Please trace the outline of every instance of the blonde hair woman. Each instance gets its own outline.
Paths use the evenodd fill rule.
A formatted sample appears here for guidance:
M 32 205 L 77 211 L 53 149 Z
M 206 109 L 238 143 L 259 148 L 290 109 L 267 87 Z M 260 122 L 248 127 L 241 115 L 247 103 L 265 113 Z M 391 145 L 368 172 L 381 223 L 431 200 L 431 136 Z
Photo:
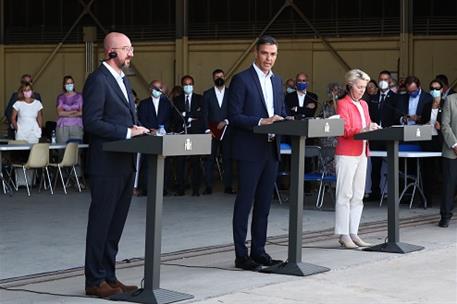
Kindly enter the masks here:
M 335 234 L 339 235 L 339 241 L 342 246 L 346 248 L 350 248 L 365 247 L 370 245 L 362 240 L 358 235 L 358 230 L 363 208 L 363 200 L 367 167 L 368 143 L 364 140 L 362 141 L 354 139 L 354 135 L 366 131 L 378 128 L 377 124 L 371 123 L 367 103 L 361 98 L 364 94 L 370 78 L 366 73 L 358 69 L 354 69 L 345 74 L 345 81 L 347 88 L 348 94 L 343 98 L 338 101 L 337 113 L 344 121 L 344 134 L 337 138 L 336 153 L 336 173 L 337 177 L 336 190 L 335 225 Z

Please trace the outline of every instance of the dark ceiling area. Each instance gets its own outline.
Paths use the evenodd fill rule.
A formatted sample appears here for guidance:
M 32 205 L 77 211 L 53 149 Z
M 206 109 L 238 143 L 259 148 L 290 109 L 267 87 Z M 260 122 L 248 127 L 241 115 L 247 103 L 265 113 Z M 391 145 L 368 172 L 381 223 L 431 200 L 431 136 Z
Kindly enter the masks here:
M 105 31 L 122 31 L 137 41 L 171 40 L 175 38 L 176 0 L 161 1 L 141 0 L 94 0 L 90 7 L 90 14 L 82 14 L 89 0 L 4 0 L 4 40 L 5 44 L 28 43 L 52 43 L 59 42 L 76 22 L 76 24 L 66 40 L 67 43 L 82 43 L 82 26 L 98 26 L 98 38 L 103 37 Z M 398 35 L 400 28 L 400 0 L 296 0 L 295 3 L 302 13 L 323 36 L 330 37 L 371 36 L 377 37 Z M 256 37 L 284 4 L 284 0 L 188 0 L 188 35 L 190 39 L 239 39 Z M 457 0 L 414 0 L 413 6 L 412 32 L 418 35 L 457 35 Z M 292 8 L 284 9 L 267 33 L 281 37 L 300 38 L 313 37 L 315 34 Z

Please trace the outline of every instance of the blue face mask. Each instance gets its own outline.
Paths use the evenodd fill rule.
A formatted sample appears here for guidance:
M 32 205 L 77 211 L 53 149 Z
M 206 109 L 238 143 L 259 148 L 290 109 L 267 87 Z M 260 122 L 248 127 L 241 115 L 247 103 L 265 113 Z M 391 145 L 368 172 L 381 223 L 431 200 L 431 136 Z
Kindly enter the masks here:
M 286 91 L 288 92 L 286 93 L 291 93 L 295 92 L 295 89 L 288 87 L 287 87 Z
M 437 98 L 441 97 L 441 91 L 436 89 L 434 89 L 430 91 L 430 95 L 431 94 L 433 98 Z
M 297 90 L 299 91 L 303 91 L 307 89 L 308 87 L 308 82 L 297 82 L 296 85 Z
M 160 97 L 162 93 L 160 91 L 153 89 L 152 90 L 152 96 L 156 98 L 159 98 Z
M 184 93 L 187 95 L 192 94 L 193 92 L 193 85 L 184 85 L 183 88 Z
M 72 92 L 74 89 L 74 84 L 72 83 L 68 83 L 70 84 L 65 84 L 65 86 L 64 86 L 66 91 L 68 92 Z
M 410 97 L 414 98 L 418 96 L 420 91 L 419 89 L 416 90 L 412 92 L 409 92 Z

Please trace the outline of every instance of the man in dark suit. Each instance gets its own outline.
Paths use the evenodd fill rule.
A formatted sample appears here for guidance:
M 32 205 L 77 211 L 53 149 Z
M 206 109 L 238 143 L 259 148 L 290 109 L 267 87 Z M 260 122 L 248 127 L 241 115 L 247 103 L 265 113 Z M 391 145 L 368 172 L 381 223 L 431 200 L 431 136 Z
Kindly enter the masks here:
M 140 123 L 143 127 L 148 128 L 153 133 L 158 132 L 160 125 L 164 126 L 165 130 L 169 133 L 171 125 L 171 117 L 173 110 L 171 104 L 166 95 L 163 94 L 163 83 L 159 80 L 153 80 L 150 87 L 151 96 L 139 102 L 139 105 L 137 109 L 138 119 Z M 147 195 L 147 173 L 148 169 L 147 158 L 141 156 L 138 185 L 138 189 L 139 195 Z M 167 190 L 171 183 L 171 176 L 169 158 L 166 158 L 165 163 L 165 174 L 164 193 L 165 195 L 169 192 Z
M 188 134 L 200 134 L 209 133 L 204 117 L 204 105 L 203 96 L 193 92 L 194 86 L 194 81 L 193 77 L 189 75 L 184 75 L 181 80 L 181 84 L 183 88 L 183 94 L 177 96 L 174 100 L 175 106 L 181 114 L 180 116 L 175 110 L 174 120 L 176 132 L 180 132 L 185 131 L 184 124 L 186 125 Z M 178 191 L 176 195 L 181 196 L 185 194 L 186 159 L 190 157 L 191 168 L 192 174 L 191 178 L 192 190 L 192 196 L 199 196 L 202 175 L 202 171 L 200 161 L 200 156 L 192 156 L 188 157 L 177 157 L 176 160 L 176 180 L 178 188 Z
M 212 194 L 214 167 L 215 158 L 222 154 L 223 162 L 223 173 L 224 193 L 230 194 L 234 194 L 232 187 L 232 169 L 231 144 L 230 127 L 228 117 L 228 101 L 229 89 L 225 85 L 225 80 L 224 71 L 220 69 L 216 69 L 212 74 L 214 83 L 213 87 L 204 92 L 203 96 L 204 100 L 204 115 L 210 129 L 213 134 L 212 143 L 212 151 L 210 156 L 206 158 L 205 167 L 205 174 L 206 188 L 203 194 Z
M 12 117 L 14 103 L 18 100 L 18 92 L 16 91 L 12 93 L 4 112 L 5 117 L 8 123 L 8 138 L 13 139 L 15 138 L 15 130 L 12 124 L 11 115 Z M 31 75 L 29 74 L 25 74 L 21 76 L 20 84 L 26 84 L 28 83 L 33 84 L 33 80 Z M 39 93 L 34 90 L 33 93 L 32 97 L 42 102 L 42 99 Z
M 378 84 L 379 92 L 367 100 L 371 120 L 382 127 L 389 127 L 399 123 L 395 121 L 396 116 L 397 96 L 390 88 L 392 81 L 391 73 L 386 70 L 379 72 L 378 79 Z M 371 181 L 372 191 L 368 200 L 378 200 L 382 192 L 381 185 L 386 182 L 386 178 L 380 174 L 386 170 L 381 170 L 382 166 L 387 166 L 386 162 L 383 158 L 375 157 L 370 158 L 371 166 Z M 374 141 L 369 143 L 372 150 L 385 150 L 385 143 Z
M 253 134 L 253 128 L 258 125 L 268 125 L 283 119 L 286 114 L 283 99 L 282 80 L 271 71 L 277 56 L 277 42 L 273 37 L 263 36 L 258 39 L 255 50 L 255 62 L 251 67 L 234 76 L 231 83 L 229 99 L 229 120 L 232 127 L 233 144 L 232 153 L 234 159 L 238 161 L 239 179 L 237 196 L 235 201 L 233 221 L 233 232 L 236 258 L 235 266 L 242 269 L 257 271 L 262 265 L 271 266 L 282 261 L 273 260 L 265 251 L 268 217 L 271 204 L 274 185 L 277 176 L 279 156 L 279 139 L 273 134 Z M 248 249 L 245 244 L 249 214 L 253 206 L 251 233 L 251 246 L 250 257 L 248 253 Z
M 85 131 L 89 139 L 88 164 L 88 173 L 90 177 L 91 201 L 89 212 L 86 243 L 85 278 L 85 290 L 87 295 L 94 295 L 100 297 L 106 297 L 123 292 L 132 292 L 138 288 L 134 286 L 127 286 L 117 280 L 115 272 L 116 255 L 118 251 L 118 245 L 128 212 L 132 194 L 135 168 L 134 154 L 107 152 L 103 150 L 103 144 L 112 141 L 126 139 L 150 132 L 146 128 L 137 126 L 135 122 L 135 109 L 134 100 L 129 82 L 122 71 L 122 67 L 128 67 L 133 56 L 133 48 L 128 37 L 120 33 L 112 32 L 105 37 L 104 44 L 105 61 L 88 77 L 83 90 L 84 103 L 83 108 L 83 119 Z
M 397 119 L 398 119 L 395 123 L 399 122 L 400 123 L 410 125 L 414 125 L 418 123 L 422 114 L 425 105 L 433 102 L 433 97 L 427 92 L 422 90 L 420 80 L 415 76 L 408 76 L 404 82 L 407 93 L 399 97 L 398 102 L 399 102 L 398 107 Z
M 288 93 L 285 98 L 285 102 L 287 113 L 288 115 L 293 116 L 297 119 L 303 119 L 309 117 L 314 117 L 315 113 L 317 109 L 318 101 L 318 97 L 315 93 L 306 91 L 309 86 L 309 78 L 307 74 L 301 72 L 296 75 L 296 79 L 295 83 L 296 91 L 291 93 Z

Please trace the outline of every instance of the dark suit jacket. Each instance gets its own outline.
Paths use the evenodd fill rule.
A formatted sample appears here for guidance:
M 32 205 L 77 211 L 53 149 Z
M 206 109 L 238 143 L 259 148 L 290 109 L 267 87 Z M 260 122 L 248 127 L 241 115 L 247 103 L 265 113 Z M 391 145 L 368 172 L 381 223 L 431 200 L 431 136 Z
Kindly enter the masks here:
M 374 122 L 381 125 L 383 127 L 388 127 L 396 124 L 398 126 L 399 122 L 395 120 L 398 111 L 396 110 L 397 102 L 398 95 L 389 89 L 384 100 L 384 104 L 380 107 L 379 102 L 381 94 L 379 92 L 368 100 L 367 101 L 369 109 L 370 118 Z
M 92 175 L 112 176 L 115 177 L 121 174 L 126 174 L 135 170 L 134 154 L 107 152 L 103 150 L 103 144 L 107 142 L 126 139 L 127 129 L 135 124 L 135 110 L 134 99 L 128 79 L 125 81 L 127 90 L 129 97 L 129 101 L 127 101 L 118 84 L 113 76 L 107 68 L 102 64 L 92 73 L 89 76 L 85 83 L 83 94 L 84 101 L 83 106 L 83 116 L 84 130 L 88 137 L 89 144 L 88 159 L 88 173 Z
M 297 119 L 301 119 L 307 117 L 314 117 L 317 109 L 318 103 L 318 96 L 311 92 L 307 92 L 304 99 L 303 107 L 299 107 L 298 93 L 296 91 L 291 93 L 286 94 L 285 101 L 286 110 L 288 115 L 296 117 Z M 313 103 L 315 106 L 313 109 L 307 108 L 307 104 Z M 296 112 L 295 108 L 296 106 Z
M 410 98 L 409 94 L 404 94 L 400 96 L 398 100 L 399 102 L 398 106 L 399 112 L 397 115 L 396 123 L 400 123 L 400 119 L 402 115 L 401 113 L 408 115 L 409 99 Z M 421 116 L 425 105 L 433 102 L 433 97 L 428 93 L 423 90 L 421 90 L 421 91 L 418 104 L 416 110 L 416 115 Z
M 156 113 L 152 98 L 152 97 L 140 101 L 139 105 L 137 109 L 138 119 L 141 125 L 149 129 L 158 129 L 160 125 L 164 125 L 166 130 L 169 131 L 170 126 L 171 118 L 173 111 L 171 104 L 167 97 L 161 94 L 159 101 L 158 114 Z
M 256 72 L 253 66 L 234 76 L 231 83 L 229 98 L 229 120 L 232 127 L 232 139 L 233 147 L 232 151 L 233 159 L 255 161 L 260 161 L 270 156 L 264 151 L 269 151 L 267 145 L 272 144 L 267 142 L 268 136 L 265 134 L 253 134 L 253 127 L 258 125 L 260 118 L 268 118 L 268 114 L 260 83 Z M 282 83 L 281 79 L 274 74 L 271 78 L 273 90 L 274 109 L 274 113 L 282 116 L 286 116 Z M 275 141 L 277 154 L 276 156 L 279 161 L 279 138 L 277 137 Z
M 225 86 L 225 90 L 222 104 L 220 107 L 214 90 L 214 86 L 204 92 L 203 96 L 205 105 L 205 112 L 207 121 L 213 123 L 217 123 L 224 120 L 224 119 L 228 119 L 228 104 L 229 88 Z
M 190 112 L 186 113 L 186 117 L 185 118 L 187 123 L 188 118 L 196 119 L 191 122 L 191 127 L 187 129 L 189 134 L 203 134 L 207 128 L 206 122 L 204 118 L 204 103 L 203 96 L 199 94 L 193 93 L 191 97 L 191 107 Z M 185 94 L 181 94 L 174 99 L 175 106 L 181 113 L 185 112 Z M 179 117 L 178 113 L 174 112 L 174 119 L 173 117 L 176 132 L 180 132 L 184 129 L 182 125 L 183 123 L 182 118 Z

